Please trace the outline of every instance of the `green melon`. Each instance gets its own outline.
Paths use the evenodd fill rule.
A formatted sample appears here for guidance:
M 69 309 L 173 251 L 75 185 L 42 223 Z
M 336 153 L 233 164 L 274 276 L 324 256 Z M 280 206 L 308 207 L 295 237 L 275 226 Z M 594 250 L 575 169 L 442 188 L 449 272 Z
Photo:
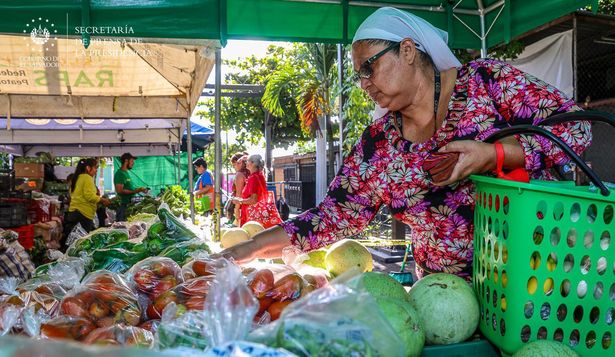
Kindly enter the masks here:
M 305 264 L 314 267 L 324 269 L 326 269 L 325 259 L 326 253 L 327 255 L 327 250 L 322 248 L 320 249 L 314 250 L 307 253 L 309 258 L 302 262 Z
M 422 350 L 425 342 L 425 334 L 419 323 L 419 319 L 418 314 L 410 304 L 403 300 L 396 300 L 384 297 L 380 297 L 376 299 L 379 309 L 403 343 L 405 354 L 408 357 L 416 357 L 420 356 Z
M 373 270 L 373 262 L 371 254 L 365 246 L 354 240 L 350 239 L 344 239 L 332 245 L 325 256 L 325 264 L 328 271 L 334 276 L 338 276 L 347 271 L 355 267 L 360 272 L 365 272 Z
M 569 347 L 559 342 L 543 340 L 538 340 L 527 344 L 521 349 L 514 353 L 513 357 L 580 357 L 577 353 Z
M 348 282 L 349 286 L 356 289 L 362 289 L 367 291 L 375 298 L 383 297 L 390 298 L 394 300 L 410 301 L 408 295 L 404 287 L 397 281 L 387 274 L 379 272 L 366 272 L 354 278 Z
M 415 283 L 408 294 L 410 302 L 419 314 L 420 323 L 424 330 L 427 344 L 452 344 L 464 341 L 474 333 L 479 323 L 479 305 L 474 291 L 465 280 L 452 274 L 439 273 L 427 276 Z

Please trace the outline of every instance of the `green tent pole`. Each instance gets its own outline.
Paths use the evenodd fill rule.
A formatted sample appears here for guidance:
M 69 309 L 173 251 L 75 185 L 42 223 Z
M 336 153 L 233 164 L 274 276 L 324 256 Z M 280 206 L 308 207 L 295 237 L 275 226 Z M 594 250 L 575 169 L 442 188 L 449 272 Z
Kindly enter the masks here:
M 220 213 L 219 209 L 221 196 L 221 183 L 220 183 L 222 168 L 221 127 L 221 66 L 222 62 L 221 57 L 221 49 L 217 48 L 215 54 L 215 126 L 214 130 L 215 142 L 215 167 L 214 190 L 213 233 L 213 240 L 219 240 L 220 224 Z
M 191 112 L 190 110 L 186 119 L 187 141 L 187 148 L 188 170 L 188 178 L 189 184 L 188 190 L 190 194 L 190 215 L 192 223 L 195 223 L 195 206 L 194 202 L 193 179 L 192 151 L 191 129 L 191 125 L 190 118 Z

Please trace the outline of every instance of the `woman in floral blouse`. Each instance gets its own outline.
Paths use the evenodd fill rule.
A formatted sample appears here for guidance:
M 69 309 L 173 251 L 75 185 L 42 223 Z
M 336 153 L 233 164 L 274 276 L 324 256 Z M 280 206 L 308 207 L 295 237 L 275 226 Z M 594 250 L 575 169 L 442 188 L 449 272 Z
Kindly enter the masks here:
M 446 45 L 447 35 L 416 16 L 393 8 L 382 8 L 367 18 L 358 30 L 353 41 L 352 59 L 358 84 L 380 107 L 389 109 L 387 113 L 369 125 L 344 162 L 343 166 L 330 185 L 327 195 L 318 206 L 223 253 L 241 262 L 256 258 L 279 257 L 284 246 L 293 245 L 305 251 L 316 249 L 361 232 L 373 218 L 383 204 L 389 207 L 394 217 L 410 226 L 414 257 L 419 277 L 432 272 L 453 273 L 470 280 L 472 274 L 474 186 L 468 178 L 471 174 L 488 173 L 496 168 L 496 146 L 481 141 L 500 129 L 521 124 L 535 124 L 554 114 L 579 110 L 575 103 L 555 88 L 503 62 L 483 58 L 461 66 Z M 501 141 L 504 152 L 504 169 L 525 168 L 533 178 L 551 179 L 548 169 L 568 162 L 567 157 L 551 143 L 538 137 L 520 136 Z M 580 154 L 591 142 L 591 128 L 588 122 L 574 122 L 549 128 Z M 437 153 L 454 153 L 452 164 L 432 176 L 424 166 Z

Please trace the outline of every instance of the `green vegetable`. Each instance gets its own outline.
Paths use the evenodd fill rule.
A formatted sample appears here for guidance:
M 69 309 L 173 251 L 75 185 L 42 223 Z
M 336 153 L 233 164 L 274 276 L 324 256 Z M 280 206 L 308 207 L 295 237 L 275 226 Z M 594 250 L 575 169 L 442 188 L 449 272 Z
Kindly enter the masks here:
M 181 221 L 166 208 L 160 208 L 158 212 L 158 216 L 161 222 L 163 222 L 166 228 L 165 234 L 167 238 L 178 240 L 185 240 L 195 238 L 197 237 L 195 233 L 184 225 L 185 224 Z
M 130 269 L 133 265 L 149 256 L 146 245 L 139 244 L 129 243 L 133 245 L 129 250 L 118 246 L 98 249 L 92 253 L 93 262 L 91 267 L 93 271 L 104 269 L 118 273 L 123 273 Z
M 205 251 L 211 254 L 211 252 L 207 244 L 203 241 L 197 238 L 192 240 L 183 242 L 179 242 L 164 249 L 158 256 L 166 257 L 170 258 L 179 264 L 184 265 L 191 256 L 191 253 L 198 251 Z
M 67 250 L 66 255 L 75 257 L 80 256 L 83 251 L 87 255 L 89 255 L 96 249 L 110 246 L 110 245 L 128 240 L 128 234 L 126 230 L 116 229 L 110 230 L 99 230 L 95 231 L 89 235 L 81 238 L 74 242 Z
M 201 312 L 195 311 L 189 311 L 176 319 L 160 324 L 157 333 L 158 348 L 162 350 L 170 348 L 187 347 L 201 350 L 205 350 L 208 346 L 206 337 L 204 334 L 207 328 L 206 324 Z
M 129 217 L 128 218 L 128 222 L 138 222 L 140 221 L 145 222 L 149 222 L 153 221 L 157 218 L 156 214 L 149 213 L 145 213 L 141 212 L 143 213 L 138 213 Z

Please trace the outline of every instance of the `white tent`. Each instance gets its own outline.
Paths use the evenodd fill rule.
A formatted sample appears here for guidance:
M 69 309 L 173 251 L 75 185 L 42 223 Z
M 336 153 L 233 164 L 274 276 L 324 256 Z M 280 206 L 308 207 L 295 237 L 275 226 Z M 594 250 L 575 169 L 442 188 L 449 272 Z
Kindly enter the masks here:
M 136 155 L 170 155 L 179 147 L 185 123 L 196 105 L 214 63 L 213 58 L 219 41 L 195 40 L 159 40 L 155 43 L 134 39 L 95 39 L 86 50 L 79 38 L 58 38 L 52 34 L 44 38 L 0 34 L 0 149 L 22 155 L 32 155 L 40 151 L 47 151 L 59 156 L 114 156 L 129 150 Z

